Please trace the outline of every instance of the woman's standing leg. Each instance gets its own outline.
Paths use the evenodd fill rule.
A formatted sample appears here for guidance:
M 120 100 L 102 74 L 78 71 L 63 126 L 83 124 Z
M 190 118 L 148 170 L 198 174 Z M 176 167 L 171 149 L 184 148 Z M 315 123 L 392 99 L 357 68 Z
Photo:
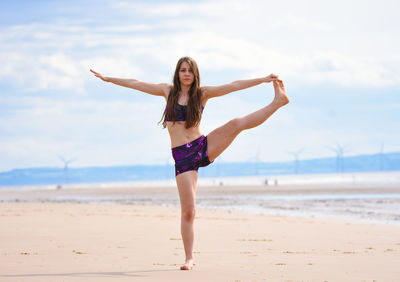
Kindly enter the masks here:
M 243 117 L 234 119 L 222 126 L 214 130 L 207 135 L 208 146 L 207 147 L 209 160 L 212 162 L 232 143 L 235 138 L 241 131 L 255 127 L 263 123 L 276 111 L 281 107 L 287 104 L 289 101 L 284 88 L 283 82 L 279 80 L 273 82 L 275 93 L 274 100 L 268 105 L 255 112 Z
M 197 183 L 198 175 L 197 171 L 187 171 L 176 176 L 176 180 L 178 188 L 180 200 L 181 208 L 181 233 L 184 246 L 185 254 L 186 258 L 185 263 L 181 268 L 183 270 L 188 270 L 192 269 L 193 265 L 193 254 L 194 232 L 195 205 L 195 195 Z

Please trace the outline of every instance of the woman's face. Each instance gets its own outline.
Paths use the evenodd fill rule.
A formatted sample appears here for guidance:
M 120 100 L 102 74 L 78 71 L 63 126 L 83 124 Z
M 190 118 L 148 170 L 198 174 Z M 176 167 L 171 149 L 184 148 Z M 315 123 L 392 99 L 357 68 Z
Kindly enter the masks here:
M 190 87 L 194 81 L 194 75 L 190 66 L 185 60 L 180 66 L 179 73 L 179 79 L 182 86 L 188 86 Z

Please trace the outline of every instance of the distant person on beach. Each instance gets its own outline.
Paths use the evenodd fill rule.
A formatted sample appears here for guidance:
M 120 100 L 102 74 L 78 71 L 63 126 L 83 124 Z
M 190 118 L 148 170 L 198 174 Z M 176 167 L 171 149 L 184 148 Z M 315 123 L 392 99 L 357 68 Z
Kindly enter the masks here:
M 141 91 L 149 94 L 164 97 L 166 101 L 166 107 L 161 120 L 163 127 L 168 129 L 171 141 L 172 155 L 175 161 L 175 172 L 181 207 L 181 232 L 186 258 L 185 262 L 180 269 L 185 270 L 191 270 L 194 264 L 193 257 L 195 202 L 195 195 L 198 177 L 198 169 L 211 163 L 229 146 L 240 132 L 260 125 L 264 122 L 276 111 L 281 107 L 288 104 L 289 100 L 286 94 L 283 83 L 274 73 L 265 77 L 243 80 L 238 80 L 228 84 L 217 86 L 200 86 L 200 77 L 197 63 L 191 57 L 182 57 L 177 63 L 173 79 L 173 85 L 164 83 L 156 84 L 144 82 L 134 79 L 117 78 L 105 76 L 90 69 L 95 76 L 107 82 Z M 202 134 L 199 127 L 204 107 L 209 99 L 221 96 L 240 90 L 255 86 L 262 83 L 269 83 L 273 81 L 274 91 L 274 99 L 270 104 L 248 115 L 233 119 L 220 127 L 212 131 L 206 136 Z

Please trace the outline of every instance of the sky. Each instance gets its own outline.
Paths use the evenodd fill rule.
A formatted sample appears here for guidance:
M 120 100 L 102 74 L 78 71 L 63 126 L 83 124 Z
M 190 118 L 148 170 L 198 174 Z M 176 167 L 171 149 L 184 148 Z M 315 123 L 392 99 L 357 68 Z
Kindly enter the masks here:
M 274 162 L 292 160 L 297 151 L 300 159 L 318 158 L 335 156 L 338 145 L 344 149 L 344 155 L 370 154 L 400 151 L 400 28 L 399 5 L 397 1 L 251 1 L 221 0 L 199 1 L 115 1 L 111 0 L 81 1 L 18 0 L 0 2 L 0 172 L 17 168 L 60 167 L 64 165 L 60 158 L 71 160 L 70 167 L 173 163 L 168 132 L 158 124 L 165 106 L 165 99 L 100 81 L 88 71 L 93 69 L 107 76 L 137 79 L 153 83 L 171 83 L 176 63 L 181 56 L 193 56 L 199 66 L 202 85 L 221 85 L 240 79 L 254 78 L 276 73 L 283 80 L 291 102 L 258 127 L 241 133 L 234 142 L 219 158 L 217 162 L 252 161 Z M 201 129 L 204 135 L 234 118 L 248 114 L 270 103 L 273 98 L 273 84 L 263 84 L 209 100 L 203 114 Z

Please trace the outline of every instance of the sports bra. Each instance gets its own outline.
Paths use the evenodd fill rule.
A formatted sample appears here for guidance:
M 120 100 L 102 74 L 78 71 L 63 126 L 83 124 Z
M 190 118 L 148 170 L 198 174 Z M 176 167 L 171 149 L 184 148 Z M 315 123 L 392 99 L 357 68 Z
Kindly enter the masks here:
M 177 120 L 175 121 L 186 121 L 187 107 L 186 105 L 182 105 L 178 103 L 177 106 L 176 110 L 177 112 Z M 204 109 L 203 105 L 201 105 L 201 113 L 202 113 Z M 173 121 L 166 118 L 165 120 L 168 121 Z M 167 103 L 166 110 L 168 106 L 168 104 Z

